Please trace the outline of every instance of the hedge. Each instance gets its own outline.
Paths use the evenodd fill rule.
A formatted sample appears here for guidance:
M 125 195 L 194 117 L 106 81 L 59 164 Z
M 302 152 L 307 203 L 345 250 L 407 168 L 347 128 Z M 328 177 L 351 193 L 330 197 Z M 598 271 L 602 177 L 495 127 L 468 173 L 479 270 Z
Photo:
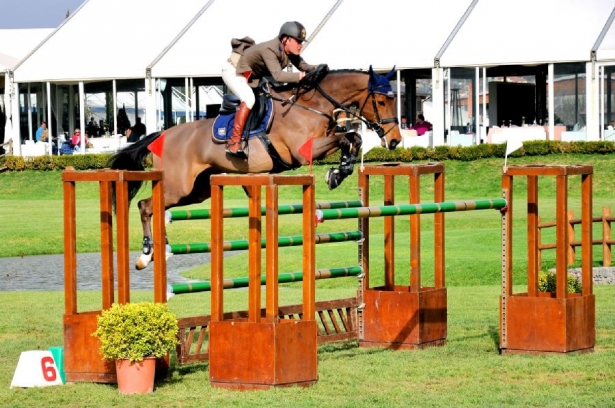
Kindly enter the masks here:
M 383 148 L 375 148 L 369 151 L 364 158 L 364 162 L 392 162 L 437 161 L 453 160 L 462 161 L 471 161 L 486 158 L 503 158 L 506 150 L 506 144 L 482 144 L 468 147 L 456 146 L 437 146 L 433 148 L 415 147 L 390 150 Z M 0 158 L 0 168 L 9 171 L 38 170 L 62 170 L 69 166 L 77 170 L 90 170 L 103 169 L 108 167 L 109 154 L 75 154 L 77 155 L 45 156 L 30 158 L 25 158 L 18 156 L 7 156 Z M 554 154 L 615 154 L 615 143 L 610 141 L 577 141 L 569 142 L 540 140 L 523 142 L 523 147 L 512 153 L 510 157 L 533 156 L 542 156 Z M 337 164 L 340 160 L 340 153 L 338 152 L 328 157 L 314 162 L 316 164 Z M 151 166 L 151 160 L 147 163 Z

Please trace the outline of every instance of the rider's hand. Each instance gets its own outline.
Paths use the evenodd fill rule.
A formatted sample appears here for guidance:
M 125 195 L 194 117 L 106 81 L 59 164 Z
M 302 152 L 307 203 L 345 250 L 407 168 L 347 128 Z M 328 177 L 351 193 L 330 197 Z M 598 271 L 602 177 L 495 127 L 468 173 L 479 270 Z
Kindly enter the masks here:
M 306 73 L 304 71 L 300 71 L 300 80 L 301 80 L 305 77 Z

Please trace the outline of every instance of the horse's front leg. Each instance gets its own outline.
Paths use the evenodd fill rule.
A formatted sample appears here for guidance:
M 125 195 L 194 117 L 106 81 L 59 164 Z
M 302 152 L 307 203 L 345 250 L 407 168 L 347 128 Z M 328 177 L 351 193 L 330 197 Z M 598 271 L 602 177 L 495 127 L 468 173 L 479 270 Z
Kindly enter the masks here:
M 337 169 L 332 168 L 325 174 L 325 179 L 330 189 L 334 189 L 338 187 L 344 179 L 353 173 L 354 165 L 356 162 L 360 148 L 362 144 L 362 140 L 359 134 L 355 132 L 348 132 L 340 139 L 339 144 L 341 155 L 340 165 Z

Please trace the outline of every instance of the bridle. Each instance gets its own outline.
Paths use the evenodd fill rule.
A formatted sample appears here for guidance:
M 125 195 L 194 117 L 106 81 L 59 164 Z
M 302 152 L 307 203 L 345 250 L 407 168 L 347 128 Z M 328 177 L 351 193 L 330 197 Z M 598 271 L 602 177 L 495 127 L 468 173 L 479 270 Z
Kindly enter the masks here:
M 329 120 L 329 130 L 333 129 L 337 123 L 335 119 L 329 114 L 301 104 L 297 102 L 297 96 L 303 91 L 305 92 L 310 89 L 315 89 L 334 106 L 334 111 L 342 111 L 346 113 L 349 118 L 354 118 L 362 121 L 368 129 L 375 131 L 380 138 L 384 138 L 396 126 L 390 126 L 386 132 L 382 125 L 392 124 L 397 125 L 398 121 L 397 116 L 393 117 L 381 119 L 378 108 L 376 98 L 376 94 L 386 95 L 387 98 L 393 98 L 393 91 L 378 91 L 385 86 L 373 86 L 366 96 L 365 101 L 361 104 L 357 114 L 356 110 L 344 105 L 332 97 L 321 87 L 319 83 L 312 84 L 304 84 L 300 85 L 289 99 L 282 99 L 273 95 L 269 94 L 272 99 L 282 102 L 283 107 L 289 103 L 293 106 L 297 106 L 325 117 Z M 376 120 L 372 121 L 366 118 L 362 114 L 363 110 L 370 98 L 370 96 Z
M 361 105 L 359 109 L 359 114 L 334 99 L 321 88 L 320 84 L 316 84 L 315 89 L 319 91 L 327 100 L 333 104 L 336 109 L 340 109 L 352 117 L 359 119 L 366 125 L 368 129 L 373 130 L 377 133 L 380 138 L 384 138 L 395 126 L 390 126 L 386 133 L 382 126 L 391 123 L 398 124 L 397 116 L 383 119 L 381 120 L 376 99 L 376 93 L 384 94 L 389 98 L 393 98 L 392 92 L 389 94 L 378 92 L 376 87 L 367 93 L 365 101 Z M 376 117 L 376 121 L 371 121 L 364 117 L 362 114 L 364 108 L 370 98 L 371 95 L 372 106 Z

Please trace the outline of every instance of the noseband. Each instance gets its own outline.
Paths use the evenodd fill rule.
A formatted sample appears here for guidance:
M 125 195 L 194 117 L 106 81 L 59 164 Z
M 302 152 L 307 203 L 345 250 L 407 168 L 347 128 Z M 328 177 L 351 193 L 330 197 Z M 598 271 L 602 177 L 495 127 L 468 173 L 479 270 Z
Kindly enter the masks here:
M 372 103 L 373 107 L 376 117 L 376 122 L 370 121 L 361 116 L 361 118 L 369 129 L 374 130 L 378 135 L 381 138 L 385 137 L 395 126 L 392 126 L 385 132 L 381 125 L 392 123 L 396 125 L 398 124 L 398 120 L 396 116 L 390 118 L 380 119 L 380 117 L 375 96 L 378 92 L 374 90 L 369 92 L 360 110 L 361 113 L 365 105 L 366 105 L 369 98 L 371 96 Z M 393 98 L 393 92 L 385 94 L 388 98 Z

